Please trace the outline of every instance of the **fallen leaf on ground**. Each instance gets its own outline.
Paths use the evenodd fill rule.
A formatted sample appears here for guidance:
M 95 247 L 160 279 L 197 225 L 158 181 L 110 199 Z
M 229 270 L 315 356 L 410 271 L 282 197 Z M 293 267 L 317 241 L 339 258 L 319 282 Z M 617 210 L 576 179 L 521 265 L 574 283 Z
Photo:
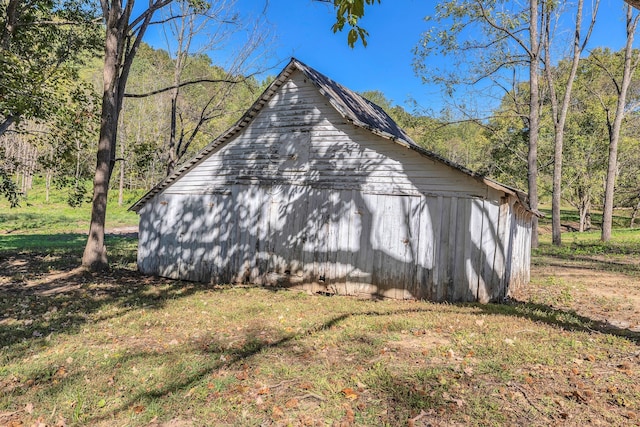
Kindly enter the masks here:
M 284 413 L 283 411 L 280 407 L 276 406 L 275 405 L 272 409 L 272 418 L 275 419 L 281 419 L 284 417 Z
M 305 381 L 300 384 L 299 387 L 304 390 L 309 390 L 313 388 L 313 384 L 311 382 Z
M 299 403 L 298 399 L 294 398 L 292 398 L 285 403 L 285 407 L 289 409 L 295 408 L 297 407 Z
M 351 400 L 355 400 L 358 398 L 358 394 L 351 388 L 346 388 L 342 390 L 342 392 L 347 399 Z
M 353 410 L 349 404 L 344 404 L 345 410 L 345 415 L 341 423 L 341 425 L 348 426 L 352 425 L 355 421 L 355 415 Z

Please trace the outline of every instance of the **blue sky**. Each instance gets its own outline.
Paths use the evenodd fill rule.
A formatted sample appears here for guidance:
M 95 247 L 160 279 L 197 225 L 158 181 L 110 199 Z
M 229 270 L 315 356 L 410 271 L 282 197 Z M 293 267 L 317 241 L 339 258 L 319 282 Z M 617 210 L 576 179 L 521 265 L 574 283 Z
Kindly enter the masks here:
M 270 0 L 266 17 L 274 27 L 277 58 L 287 59 L 293 56 L 355 91 L 380 90 L 394 103 L 402 105 L 410 98 L 423 99 L 428 96 L 427 89 L 415 75 L 412 68 L 413 49 L 425 28 L 424 17 L 434 11 L 431 0 L 383 0 L 381 4 L 368 8 L 361 25 L 369 31 L 368 45 L 365 49 L 359 42 L 353 49 L 348 47 L 345 32 L 334 34 L 330 29 L 335 21 L 335 13 L 331 6 L 309 0 Z M 264 0 L 241 0 L 243 7 L 258 7 Z M 438 92 L 429 95 L 439 97 Z
M 423 0 L 388 0 L 367 9 L 362 25 L 369 31 L 368 45 L 365 49 L 359 42 L 353 49 L 348 47 L 345 32 L 335 34 L 330 30 L 336 18 L 333 9 L 327 5 L 307 0 L 288 1 L 284 0 L 271 0 L 268 11 L 268 20 L 274 24 L 277 37 L 277 56 L 286 57 L 293 56 L 333 78 L 353 90 L 360 91 L 377 89 L 383 91 L 387 97 L 396 103 L 401 104 L 408 98 L 425 90 L 419 79 L 414 75 L 411 63 L 413 58 L 412 50 L 418 41 L 425 28 L 424 16 L 433 13 L 432 2 Z
M 414 106 L 409 102 L 412 98 L 424 109 L 438 112 L 444 104 L 440 88 L 424 85 L 411 68 L 414 57 L 412 51 L 428 25 L 423 18 L 434 13 L 434 0 L 382 0 L 382 3 L 367 8 L 365 17 L 361 23 L 369 32 L 368 45 L 365 49 L 360 43 L 353 49 L 349 48 L 346 41 L 346 32 L 334 34 L 331 29 L 335 16 L 332 6 L 308 0 L 268 0 L 267 19 L 273 28 L 272 53 L 267 63 L 277 67 L 269 73 L 276 74 L 285 64 L 293 56 L 355 91 L 380 90 L 393 102 L 412 111 Z M 623 0 L 602 0 L 599 16 L 590 47 L 603 46 L 619 49 L 624 43 Z M 237 5 L 242 14 L 249 16 L 257 14 L 264 8 L 265 0 L 238 0 Z M 433 63 L 437 64 L 441 59 L 433 58 Z

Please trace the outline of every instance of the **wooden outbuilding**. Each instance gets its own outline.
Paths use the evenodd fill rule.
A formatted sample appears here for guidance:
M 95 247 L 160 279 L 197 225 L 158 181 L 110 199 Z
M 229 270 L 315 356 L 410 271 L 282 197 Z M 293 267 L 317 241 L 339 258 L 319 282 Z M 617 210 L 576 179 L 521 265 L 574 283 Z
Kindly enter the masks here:
M 437 301 L 496 301 L 508 296 L 513 289 L 529 281 L 532 212 L 523 193 L 468 170 L 418 146 L 381 108 L 294 58 L 238 122 L 170 176 L 156 186 L 130 208 L 140 214 L 138 266 L 142 273 L 184 280 L 221 283 L 248 283 L 302 288 L 310 291 L 404 299 L 425 299 Z

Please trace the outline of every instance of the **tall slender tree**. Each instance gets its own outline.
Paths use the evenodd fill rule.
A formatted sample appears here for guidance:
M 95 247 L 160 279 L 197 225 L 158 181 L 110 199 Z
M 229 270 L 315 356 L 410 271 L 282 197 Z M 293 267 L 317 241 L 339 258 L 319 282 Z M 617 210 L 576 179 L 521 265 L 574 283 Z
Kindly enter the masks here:
M 173 84 L 170 90 L 171 105 L 170 114 L 170 127 L 167 154 L 167 175 L 172 174 L 178 163 L 187 153 L 210 121 L 230 113 L 227 108 L 233 91 L 242 85 L 254 82 L 253 78 L 249 76 L 249 65 L 263 54 L 269 32 L 262 19 L 253 16 L 251 26 L 241 20 L 235 11 L 235 0 L 219 0 L 214 4 L 205 4 L 191 5 L 185 2 L 168 6 L 168 14 L 179 17 L 169 23 L 170 36 L 166 41 L 174 66 Z M 206 75 L 193 76 L 189 79 L 184 79 L 195 62 L 203 58 L 202 54 L 228 44 L 240 31 L 248 34 L 242 47 L 238 48 L 233 60 L 225 67 L 205 67 Z M 183 90 L 194 86 L 202 88 L 208 94 L 200 105 L 190 105 L 191 115 L 178 105 L 184 96 Z
M 531 208 L 537 210 L 539 201 L 537 180 L 538 176 L 538 146 L 540 122 L 540 101 L 539 74 L 541 46 L 539 32 L 539 5 L 538 0 L 529 0 L 529 44 L 528 49 L 525 45 L 525 50 L 528 54 L 529 64 L 529 89 L 528 142 L 527 173 L 529 203 Z M 534 248 L 538 247 L 539 242 L 538 231 L 538 216 L 533 216 L 532 223 L 531 246 Z
M 100 126 L 89 235 L 82 258 L 82 265 L 93 272 L 108 269 L 107 253 L 104 241 L 108 190 L 111 176 L 115 163 L 118 123 L 127 81 L 132 64 L 147 29 L 151 22 L 155 12 L 169 4 L 173 0 L 150 0 L 147 7 L 137 17 L 133 17 L 134 0 L 100 0 L 105 28 L 105 39 L 101 120 Z
M 540 11 L 541 3 L 537 0 L 531 0 L 524 6 L 505 0 L 496 0 L 489 2 L 481 0 L 449 0 L 437 4 L 435 20 L 438 24 L 426 32 L 416 50 L 415 69 L 428 81 L 443 84 L 451 94 L 454 87 L 464 84 L 475 85 L 488 82 L 514 96 L 518 92 L 517 81 L 513 76 L 524 69 L 528 69 L 529 85 L 527 108 L 519 111 L 528 135 L 527 167 L 529 204 L 534 211 L 538 208 L 538 145 L 540 122 L 540 89 L 539 85 L 541 50 Z M 455 69 L 451 72 L 426 64 L 425 58 L 435 54 L 456 57 Z M 533 217 L 532 246 L 538 246 L 537 217 Z
M 594 26 L 600 0 L 595 0 L 585 36 L 582 37 L 583 16 L 584 0 L 578 0 L 576 8 L 573 32 L 572 53 L 570 68 L 566 79 L 562 85 L 564 92 L 560 103 L 554 72 L 551 53 L 552 47 L 552 25 L 554 14 L 558 13 L 559 5 L 554 2 L 544 2 L 543 10 L 544 30 L 543 44 L 544 52 L 545 74 L 548 86 L 554 130 L 554 159 L 552 201 L 552 244 L 561 246 L 561 230 L 560 213 L 562 189 L 561 187 L 562 179 L 563 149 L 565 130 L 565 125 L 571 100 L 573 86 L 577 73 L 581 55 L 585 48 Z
M 633 47 L 634 38 L 640 17 L 639 13 L 634 14 L 632 7 L 628 3 L 625 7 L 626 13 L 626 42 L 624 50 L 624 63 L 621 80 L 617 79 L 614 74 L 610 74 L 616 90 L 617 100 L 614 116 L 612 120 L 608 110 L 606 115 L 609 134 L 608 164 L 606 180 L 601 240 L 606 242 L 611 239 L 615 184 L 618 171 L 618 150 L 620 135 L 626 107 L 626 100 L 632 77 L 640 62 L 640 53 L 634 52 Z

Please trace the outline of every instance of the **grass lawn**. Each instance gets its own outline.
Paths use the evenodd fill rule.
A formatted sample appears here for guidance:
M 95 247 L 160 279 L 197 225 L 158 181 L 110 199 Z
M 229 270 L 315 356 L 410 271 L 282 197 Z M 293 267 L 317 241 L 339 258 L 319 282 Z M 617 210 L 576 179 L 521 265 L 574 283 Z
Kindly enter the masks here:
M 28 198 L 20 200 L 20 206 L 15 208 L 9 208 L 9 204 L 5 199 L 0 197 L 0 239 L 4 239 L 3 234 L 35 234 L 40 232 L 51 233 L 75 233 L 88 232 L 91 212 L 91 202 L 87 201 L 78 207 L 69 207 L 65 201 L 66 194 L 63 190 L 52 191 L 49 203 L 45 201 L 45 197 L 43 185 L 37 185 L 28 194 Z M 117 191 L 110 191 L 106 225 L 108 229 L 124 227 L 137 226 L 138 222 L 137 214 L 127 210 L 142 194 L 141 190 L 136 193 L 127 192 L 122 206 L 118 206 Z M 41 184 L 37 179 L 37 184 Z
M 594 235 L 565 234 L 565 246 L 557 250 L 544 238 L 540 249 L 534 253 L 532 283 L 507 304 L 438 304 L 423 302 L 358 300 L 354 298 L 317 296 L 290 290 L 194 284 L 141 276 L 135 271 L 135 236 L 109 236 L 108 245 L 113 268 L 108 274 L 94 275 L 77 270 L 85 237 L 79 234 L 54 234 L 39 228 L 30 234 L 0 235 L 0 425 L 182 426 L 221 425 L 295 425 L 311 426 L 390 425 L 428 426 L 448 425 L 639 425 L 640 412 L 640 231 L 617 231 L 613 242 L 603 246 Z

